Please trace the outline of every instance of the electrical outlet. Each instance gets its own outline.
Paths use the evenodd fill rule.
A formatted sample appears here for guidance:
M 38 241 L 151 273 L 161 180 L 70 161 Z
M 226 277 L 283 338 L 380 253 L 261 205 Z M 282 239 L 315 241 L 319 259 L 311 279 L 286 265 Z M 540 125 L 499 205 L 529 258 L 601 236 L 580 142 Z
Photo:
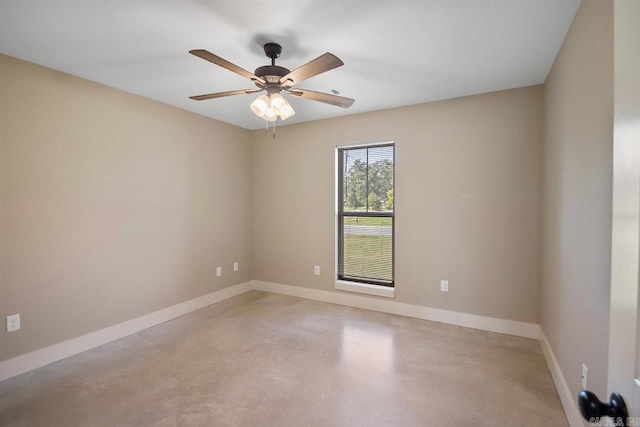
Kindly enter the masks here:
M 6 328 L 7 332 L 11 332 L 15 331 L 20 330 L 20 314 L 13 314 L 15 315 L 10 315 L 6 317 Z
M 582 363 L 582 367 L 581 378 L 582 387 L 585 391 L 587 388 L 587 377 L 588 369 L 586 365 L 587 364 Z
M 440 290 L 444 292 L 448 292 L 448 280 L 441 280 L 440 283 Z
M 320 266 L 314 266 L 314 274 L 318 276 L 320 275 Z
M 217 268 L 216 266 L 216 275 L 217 277 L 221 277 L 222 275 L 222 267 L 218 266 Z
M 237 261 L 233 263 L 233 270 L 234 272 L 239 270 L 239 264 Z

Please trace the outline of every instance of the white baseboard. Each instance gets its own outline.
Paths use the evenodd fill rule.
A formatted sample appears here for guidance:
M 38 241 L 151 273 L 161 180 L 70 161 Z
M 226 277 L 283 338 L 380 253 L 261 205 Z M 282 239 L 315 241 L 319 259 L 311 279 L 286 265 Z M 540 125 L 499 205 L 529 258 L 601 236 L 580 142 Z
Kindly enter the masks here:
M 253 280 L 251 284 L 252 289 L 298 297 L 319 301 L 394 314 L 489 331 L 536 339 L 540 338 L 540 326 L 536 324 L 495 318 L 403 303 L 386 299 L 381 299 L 346 293 L 326 291 L 282 284 Z
M 585 425 L 576 402 L 577 397 L 572 395 L 549 343 L 545 333 L 541 329 L 540 336 L 540 342 L 543 352 L 548 364 L 550 371 L 566 415 L 571 427 L 582 427 Z
M 23 373 L 113 341 L 186 314 L 207 306 L 251 290 L 251 282 L 245 282 L 150 313 L 94 332 L 24 354 L 5 361 L 0 361 L 0 381 L 16 376 Z

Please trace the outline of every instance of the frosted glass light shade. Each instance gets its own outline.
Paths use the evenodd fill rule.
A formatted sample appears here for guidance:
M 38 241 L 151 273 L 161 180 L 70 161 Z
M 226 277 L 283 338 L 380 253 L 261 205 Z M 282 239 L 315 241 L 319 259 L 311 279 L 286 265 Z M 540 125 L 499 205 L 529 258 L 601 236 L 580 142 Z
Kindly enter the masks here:
M 276 120 L 277 118 L 277 114 L 275 110 L 271 108 L 267 108 L 263 116 L 264 119 L 271 122 Z
M 285 99 L 279 94 L 272 94 L 270 97 L 270 104 L 271 108 L 278 112 L 286 103 Z
M 264 117 L 265 113 L 270 107 L 270 100 L 266 95 L 262 95 L 252 102 L 250 106 L 251 110 L 259 117 Z
M 281 120 L 285 120 L 295 114 L 295 112 L 289 103 L 285 101 L 285 106 L 281 107 L 279 113 Z

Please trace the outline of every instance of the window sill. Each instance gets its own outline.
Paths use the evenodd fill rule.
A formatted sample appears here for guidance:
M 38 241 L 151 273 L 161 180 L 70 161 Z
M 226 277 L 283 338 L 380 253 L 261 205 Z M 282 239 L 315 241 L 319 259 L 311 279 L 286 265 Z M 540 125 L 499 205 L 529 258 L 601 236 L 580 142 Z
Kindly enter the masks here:
M 339 280 L 335 281 L 335 289 L 352 292 L 365 294 L 378 296 L 390 298 L 394 298 L 395 288 L 384 286 L 374 285 L 362 283 Z

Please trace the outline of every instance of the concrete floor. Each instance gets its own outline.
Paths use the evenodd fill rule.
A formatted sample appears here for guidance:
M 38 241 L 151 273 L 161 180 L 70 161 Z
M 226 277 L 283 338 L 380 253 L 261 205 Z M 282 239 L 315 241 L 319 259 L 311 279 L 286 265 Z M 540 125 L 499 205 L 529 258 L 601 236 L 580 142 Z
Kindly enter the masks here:
M 567 426 L 567 422 L 538 341 L 278 295 L 253 291 L 144 331 L 0 383 L 0 426 L 426 426 Z

